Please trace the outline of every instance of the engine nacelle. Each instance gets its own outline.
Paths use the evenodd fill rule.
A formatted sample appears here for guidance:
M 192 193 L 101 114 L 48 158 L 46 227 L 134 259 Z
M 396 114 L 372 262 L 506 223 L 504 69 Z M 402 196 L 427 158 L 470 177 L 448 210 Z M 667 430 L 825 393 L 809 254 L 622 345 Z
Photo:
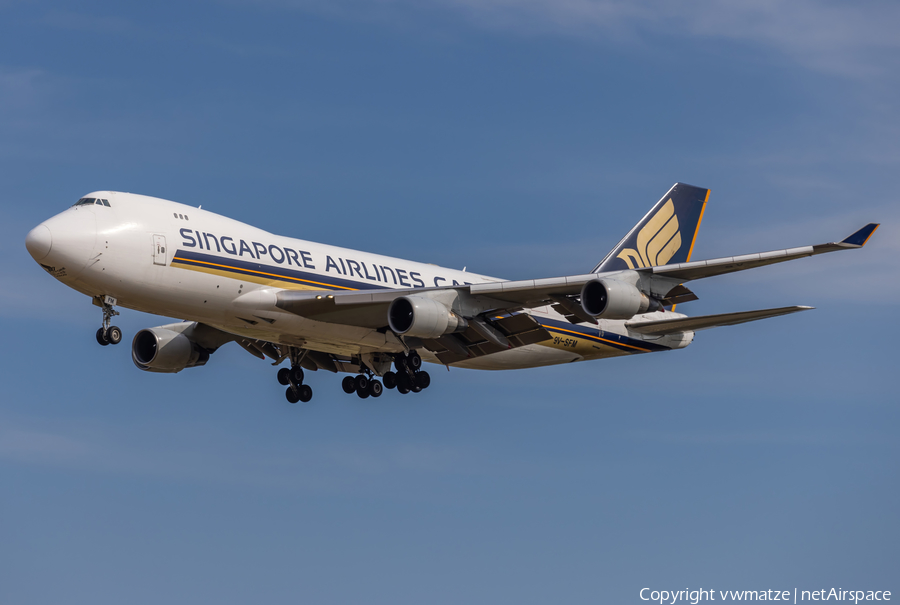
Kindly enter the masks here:
M 182 333 L 163 327 L 158 327 L 140 330 L 135 336 L 132 345 L 132 356 L 135 364 L 140 370 L 165 373 L 176 373 L 186 368 L 205 365 L 209 358 L 209 353 Z
M 466 320 L 452 312 L 447 306 L 430 298 L 419 296 L 403 296 L 392 301 L 388 310 L 388 323 L 391 330 L 395 333 L 422 338 L 437 338 L 446 334 L 464 331 L 468 326 Z
M 649 298 L 633 285 L 622 281 L 604 278 L 592 280 L 584 285 L 581 292 L 581 304 L 585 312 L 594 317 L 606 319 L 629 319 L 640 313 L 656 311 L 662 308 L 658 301 Z

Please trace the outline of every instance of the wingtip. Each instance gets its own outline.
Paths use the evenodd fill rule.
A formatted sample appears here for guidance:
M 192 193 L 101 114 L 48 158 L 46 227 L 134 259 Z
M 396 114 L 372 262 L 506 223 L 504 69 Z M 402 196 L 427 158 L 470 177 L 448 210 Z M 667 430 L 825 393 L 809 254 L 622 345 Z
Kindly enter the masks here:
M 870 223 L 865 226 L 846 238 L 840 243 L 857 247 L 863 247 L 881 224 L 875 223 Z

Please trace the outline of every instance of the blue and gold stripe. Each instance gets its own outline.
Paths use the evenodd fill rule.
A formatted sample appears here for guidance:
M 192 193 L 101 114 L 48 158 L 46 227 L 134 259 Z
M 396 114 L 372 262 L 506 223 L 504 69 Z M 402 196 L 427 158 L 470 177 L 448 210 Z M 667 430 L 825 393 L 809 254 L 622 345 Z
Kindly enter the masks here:
M 274 266 L 232 258 L 210 255 L 192 251 L 178 250 L 172 261 L 171 266 L 233 277 L 242 276 L 253 282 L 293 289 L 350 290 L 376 289 L 385 288 L 385 284 L 361 282 L 332 276 L 325 277 L 316 273 L 286 267 Z
M 241 277 L 255 283 L 293 289 L 320 290 L 358 290 L 387 288 L 384 284 L 363 282 L 332 276 L 323 276 L 319 274 L 292 268 L 274 266 L 191 251 L 177 250 L 170 266 L 234 278 Z M 582 324 L 575 324 L 534 315 L 533 317 L 548 331 L 565 338 L 573 336 L 598 345 L 603 345 L 629 353 L 640 353 L 669 350 L 668 347 L 610 332 L 600 330 L 595 327 Z
M 574 324 L 538 316 L 533 316 L 547 331 L 565 337 L 577 336 L 590 342 L 609 346 L 630 353 L 642 353 L 671 350 L 670 348 L 654 343 L 636 339 L 612 332 L 605 331 L 583 324 Z

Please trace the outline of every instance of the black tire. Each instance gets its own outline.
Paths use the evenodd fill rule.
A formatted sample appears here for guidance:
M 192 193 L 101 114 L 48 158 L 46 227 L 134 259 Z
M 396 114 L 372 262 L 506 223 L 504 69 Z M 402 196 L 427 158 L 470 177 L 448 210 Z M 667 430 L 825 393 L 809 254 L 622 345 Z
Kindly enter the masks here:
M 120 343 L 122 339 L 122 332 L 120 328 L 116 326 L 112 326 L 106 330 L 106 336 L 109 342 L 109 344 L 116 345 Z
M 389 371 L 384 374 L 383 379 L 383 386 L 388 389 L 394 389 L 397 385 L 397 376 L 393 371 Z
M 347 376 L 343 378 L 341 385 L 344 392 L 348 394 L 351 394 L 356 391 L 356 386 L 355 377 L 351 376 Z
M 277 380 L 281 385 L 286 386 L 290 384 L 290 368 L 280 368 L 277 373 Z
M 415 378 L 415 385 L 424 390 L 430 386 L 431 382 L 430 375 L 425 371 L 421 371 L 416 373 Z
M 402 387 L 408 391 L 409 391 L 412 385 L 412 382 L 407 372 L 396 375 L 396 385 L 398 389 Z
M 402 394 L 404 395 L 409 393 L 410 389 L 404 385 L 398 385 L 397 387 L 397 391 Z
M 422 365 L 422 360 L 419 354 L 415 350 L 411 350 L 409 354 L 407 360 L 408 365 L 414 372 L 419 370 Z
M 299 392 L 299 400 L 304 403 L 309 402 L 312 398 L 313 393 L 311 387 L 308 385 L 301 385 L 298 390 Z
M 368 391 L 372 397 L 376 398 L 381 396 L 383 392 L 383 387 L 382 383 L 376 380 L 372 380 L 369 382 Z
M 367 393 L 368 386 L 369 382 L 368 378 L 362 374 L 358 374 L 355 379 L 355 385 L 357 393 Z
M 296 385 L 301 385 L 304 377 L 304 373 L 302 367 L 298 366 L 293 366 L 289 371 L 289 376 L 290 382 Z
M 300 394 L 295 390 L 293 386 L 288 386 L 285 393 L 287 401 L 293 404 L 297 403 L 300 399 Z
M 422 388 L 417 385 L 413 385 L 410 389 L 410 391 L 414 393 L 418 393 L 421 392 Z
M 366 390 L 357 390 L 356 393 L 359 398 L 364 399 L 368 398 L 370 395 L 368 388 L 368 384 Z
M 103 346 L 108 346 L 109 342 L 105 331 L 101 326 L 96 333 L 96 339 L 98 343 Z

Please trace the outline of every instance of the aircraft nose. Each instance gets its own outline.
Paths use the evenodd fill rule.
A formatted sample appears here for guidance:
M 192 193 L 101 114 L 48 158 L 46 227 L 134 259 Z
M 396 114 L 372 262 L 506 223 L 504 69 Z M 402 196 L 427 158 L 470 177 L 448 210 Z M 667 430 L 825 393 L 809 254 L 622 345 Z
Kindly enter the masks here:
M 46 225 L 40 224 L 29 232 L 26 237 L 25 244 L 28 251 L 36 261 L 41 261 L 49 254 L 52 246 L 52 238 L 50 230 Z

